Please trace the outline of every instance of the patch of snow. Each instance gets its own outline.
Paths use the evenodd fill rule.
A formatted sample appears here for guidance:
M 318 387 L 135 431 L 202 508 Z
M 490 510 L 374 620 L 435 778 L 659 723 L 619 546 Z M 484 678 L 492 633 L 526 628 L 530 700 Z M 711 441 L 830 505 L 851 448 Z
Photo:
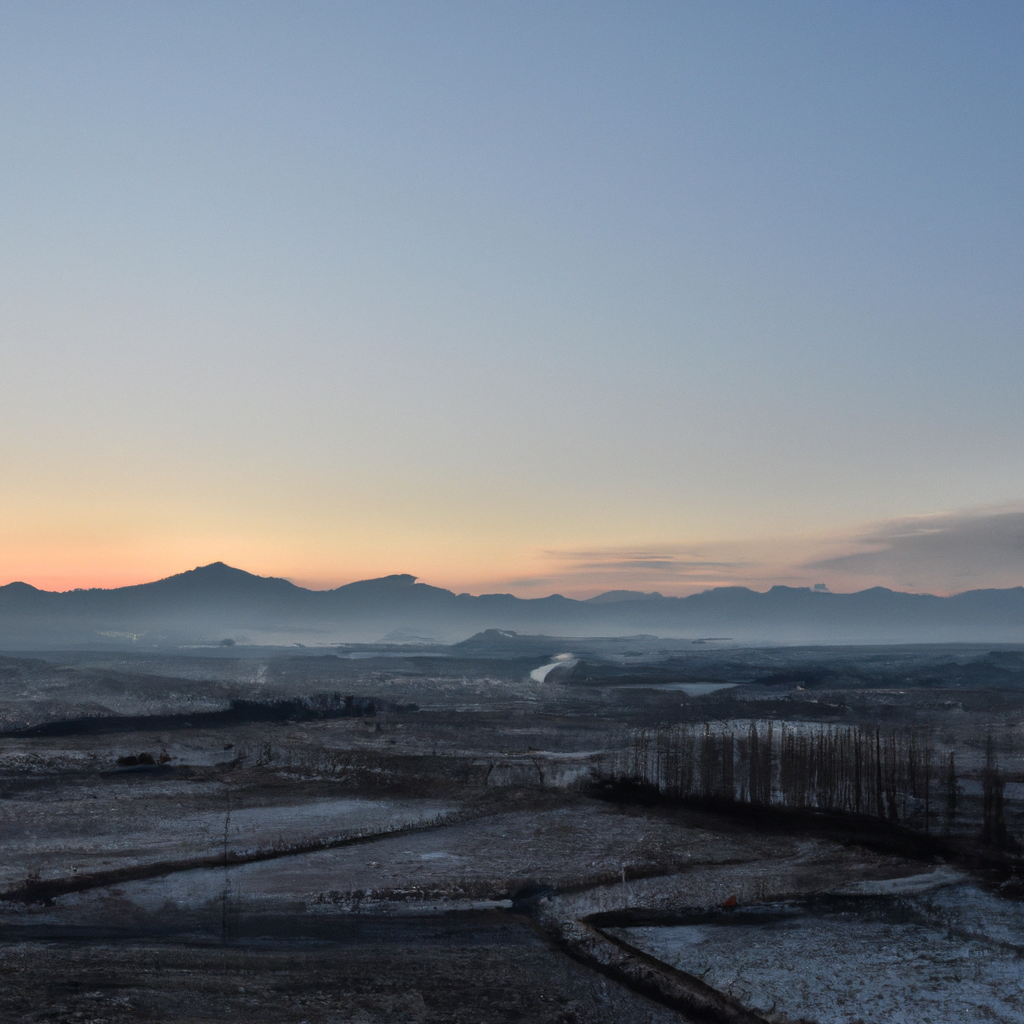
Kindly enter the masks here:
M 964 875 L 949 868 L 941 868 L 931 872 L 883 880 L 868 880 L 855 883 L 839 891 L 864 895 L 888 895 L 918 893 L 925 892 L 939 887 L 964 882 Z
M 571 654 L 560 654 L 550 663 L 533 670 L 530 674 L 530 678 L 536 682 L 543 683 L 551 671 L 559 667 L 573 667 L 577 664 L 578 659 L 573 658 Z
M 937 873 L 903 879 L 903 894 L 919 891 L 927 877 L 930 892 L 922 896 L 854 901 L 844 907 L 812 910 L 789 904 L 769 905 L 738 913 L 729 920 L 695 926 L 639 927 L 616 930 L 631 945 L 705 981 L 771 1021 L 813 1020 L 820 1024 L 949 1024 L 953 1021 L 983 1020 L 1017 1024 L 1024 1020 L 1024 977 L 1020 959 L 1024 941 L 1024 915 L 1019 907 L 968 886 L 935 890 Z

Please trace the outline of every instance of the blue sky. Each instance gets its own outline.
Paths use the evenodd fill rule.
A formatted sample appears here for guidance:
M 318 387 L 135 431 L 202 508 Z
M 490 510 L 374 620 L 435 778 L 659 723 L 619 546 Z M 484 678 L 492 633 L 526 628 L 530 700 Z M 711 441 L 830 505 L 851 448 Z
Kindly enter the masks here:
M 322 586 L 402 570 L 457 589 L 587 593 L 621 586 L 681 593 L 722 582 L 806 582 L 827 567 L 834 590 L 880 583 L 936 591 L 1024 582 L 1024 534 L 991 527 L 1024 509 L 1021 126 L 1024 7 L 995 3 L 507 3 L 0 3 L 0 475 L 0 576 L 56 587 L 138 581 L 216 559 Z M 977 533 L 985 555 L 952 558 L 939 545 L 885 558 L 906 522 Z

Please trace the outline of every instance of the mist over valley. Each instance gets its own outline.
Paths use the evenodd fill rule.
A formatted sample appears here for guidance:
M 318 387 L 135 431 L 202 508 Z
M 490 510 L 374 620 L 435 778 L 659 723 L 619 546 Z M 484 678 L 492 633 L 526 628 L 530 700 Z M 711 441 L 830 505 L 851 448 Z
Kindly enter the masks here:
M 556 595 L 522 600 L 509 594 L 460 595 L 401 574 L 358 582 L 327 591 L 308 590 L 281 579 L 256 576 L 218 562 L 151 583 L 109 590 L 41 591 L 19 582 L 0 587 L 0 643 L 5 649 L 127 645 L 148 647 L 215 644 L 222 640 L 254 645 L 366 643 L 455 643 L 487 628 L 567 637 L 647 634 L 676 639 L 726 638 L 741 644 L 1005 642 L 1024 641 L 1024 588 L 978 590 L 947 597 L 897 592 L 878 587 L 852 594 L 778 586 L 762 593 L 741 587 L 717 588 L 683 598 L 617 591 L 581 601 Z

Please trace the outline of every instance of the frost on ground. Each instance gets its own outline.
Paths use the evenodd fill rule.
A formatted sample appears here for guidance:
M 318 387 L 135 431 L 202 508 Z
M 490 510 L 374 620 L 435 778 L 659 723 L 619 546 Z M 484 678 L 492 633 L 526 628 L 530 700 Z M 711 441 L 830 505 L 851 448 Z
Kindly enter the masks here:
M 615 933 L 628 943 L 726 993 L 774 1022 L 809 1020 L 825 1024 L 943 1024 L 955 1021 L 994 1021 L 1018 1024 L 1024 1019 L 1024 912 L 1017 901 L 1009 902 L 967 884 L 908 899 L 861 898 L 824 905 L 786 903 L 758 907 L 691 924 L 619 929 Z
M 49 799 L 0 800 L 0 824 L 3 834 L 0 886 L 13 888 L 30 875 L 44 879 L 122 868 L 164 860 L 182 860 L 220 854 L 227 851 L 240 857 L 257 850 L 274 849 L 425 824 L 453 811 L 453 805 L 430 799 L 363 799 L 351 797 L 309 799 L 305 802 L 271 804 L 264 793 L 232 794 L 216 783 L 168 781 L 155 784 L 142 779 L 134 785 L 121 785 L 113 795 L 100 786 L 71 786 Z
M 649 637 L 516 643 L 503 634 L 445 654 L 412 650 L 270 653 L 211 657 L 164 652 L 71 654 L 0 660 L 0 875 L 0 1019 L 34 1024 L 244 1021 L 334 1024 L 342 1021 L 668 1023 L 692 981 L 635 955 L 608 937 L 627 940 L 750 1005 L 777 1023 L 1024 1021 L 1021 905 L 970 885 L 964 852 L 1012 858 L 1024 830 L 1018 751 L 1024 742 L 1024 656 L 1017 652 L 870 649 L 714 650 Z M 900 824 L 943 830 L 942 864 L 884 823 L 868 830 L 807 814 L 809 768 L 821 750 L 853 731 L 898 788 Z M 135 717 L 225 709 L 233 699 L 280 701 L 336 694 L 372 699 L 377 715 L 306 721 L 135 721 Z M 751 814 L 719 798 L 747 799 L 754 778 L 786 797 L 785 813 Z M 776 748 L 762 744 L 752 776 L 751 739 L 771 724 Z M 87 717 L 42 736 L 10 731 Z M 905 762 L 877 755 L 885 736 L 908 757 Z M 784 757 L 782 737 L 810 739 Z M 678 795 L 712 801 L 702 811 Z

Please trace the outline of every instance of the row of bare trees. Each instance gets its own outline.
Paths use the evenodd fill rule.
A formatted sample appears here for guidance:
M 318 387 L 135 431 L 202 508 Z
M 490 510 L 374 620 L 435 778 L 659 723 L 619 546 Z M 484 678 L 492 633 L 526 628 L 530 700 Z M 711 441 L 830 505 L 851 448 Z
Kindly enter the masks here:
M 991 736 L 983 759 L 965 773 L 951 745 L 937 745 L 930 731 L 924 728 L 869 728 L 861 726 L 809 726 L 790 723 L 754 722 L 738 728 L 719 724 L 685 725 L 639 730 L 609 766 L 612 777 L 655 788 L 666 797 L 680 800 L 828 811 L 870 816 L 926 832 L 952 833 L 979 830 L 984 845 L 1011 852 L 1018 847 L 1007 828 L 1006 774 L 999 767 Z

